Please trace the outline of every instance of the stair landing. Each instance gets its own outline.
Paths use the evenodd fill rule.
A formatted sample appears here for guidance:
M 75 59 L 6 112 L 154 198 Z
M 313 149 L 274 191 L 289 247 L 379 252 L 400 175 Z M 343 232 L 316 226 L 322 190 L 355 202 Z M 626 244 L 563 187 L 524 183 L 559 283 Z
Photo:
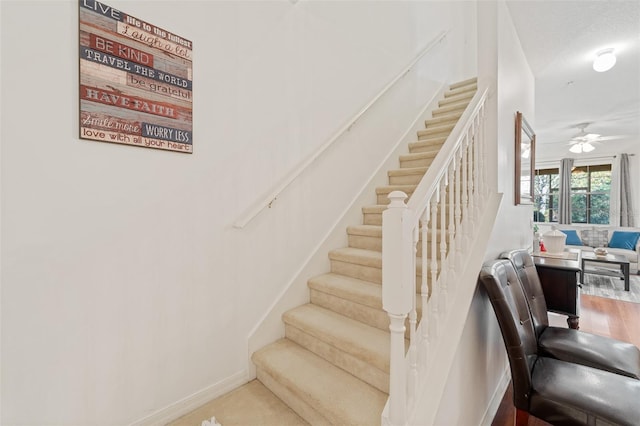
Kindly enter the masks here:
M 210 420 L 214 415 L 217 422 L 224 426 L 280 426 L 284 425 L 293 426 L 306 426 L 310 424 L 300 417 L 270 391 L 259 380 L 252 381 L 204 405 L 182 417 L 168 424 L 168 426 L 200 426 L 204 420 Z

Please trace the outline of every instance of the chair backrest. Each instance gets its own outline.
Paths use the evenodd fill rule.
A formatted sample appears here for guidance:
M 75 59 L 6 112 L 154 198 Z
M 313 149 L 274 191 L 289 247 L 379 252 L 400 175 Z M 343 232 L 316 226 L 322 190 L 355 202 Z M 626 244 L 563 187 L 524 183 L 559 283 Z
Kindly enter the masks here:
M 502 253 L 500 257 L 504 259 L 509 259 L 514 267 L 525 292 L 533 320 L 533 324 L 537 337 L 549 326 L 548 312 L 543 290 L 537 270 L 532 257 L 527 250 L 519 249 Z
M 528 410 L 531 385 L 531 371 L 537 358 L 537 341 L 526 297 L 520 284 L 514 268 L 510 261 L 505 258 L 486 262 L 481 270 L 479 279 L 485 288 L 491 302 L 499 324 L 510 363 L 514 394 L 514 404 L 516 408 Z

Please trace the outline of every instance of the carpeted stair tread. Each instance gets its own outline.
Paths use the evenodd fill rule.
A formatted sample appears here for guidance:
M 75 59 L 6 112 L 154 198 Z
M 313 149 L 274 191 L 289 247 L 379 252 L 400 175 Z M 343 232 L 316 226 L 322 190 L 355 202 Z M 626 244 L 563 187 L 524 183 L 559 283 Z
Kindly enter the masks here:
M 427 128 L 440 125 L 451 123 L 457 123 L 463 112 L 459 110 L 458 112 L 446 114 L 439 117 L 425 120 L 425 127 Z
M 409 143 L 409 153 L 428 152 L 439 152 L 442 146 L 446 141 L 448 135 L 445 135 L 437 137 L 424 139 Z
M 375 204 L 377 205 L 362 206 L 362 211 L 366 213 L 375 213 L 380 214 L 389 207 L 387 205 L 383 205 Z
M 450 123 L 446 124 L 443 124 L 435 126 L 430 126 L 423 130 L 419 130 L 417 133 L 419 139 L 423 139 L 430 136 L 438 136 L 444 134 L 448 134 L 452 131 L 455 126 L 455 123 Z
M 477 83 L 478 82 L 462 86 L 452 89 L 451 88 L 446 92 L 444 94 L 445 98 L 447 98 L 458 95 L 468 92 L 474 92 L 474 94 L 477 90 Z
M 379 284 L 333 273 L 328 273 L 313 278 L 308 281 L 309 288 L 326 293 L 367 306 L 378 309 L 382 309 L 382 288 Z
M 342 425 L 371 425 L 380 424 L 382 410 L 387 401 L 388 395 L 287 339 L 282 339 L 255 352 L 252 358 L 258 369 L 263 370 L 290 391 L 324 417 L 329 424 Z
M 284 313 L 283 318 L 285 324 L 295 327 L 314 337 L 379 369 L 388 373 L 389 369 L 389 353 L 390 337 L 389 333 L 321 307 L 310 304 L 305 304 Z
M 438 153 L 438 151 L 429 151 L 431 152 L 426 152 L 414 153 L 404 154 L 399 156 L 400 160 L 401 163 L 406 161 L 426 159 L 434 159 Z
M 468 105 L 468 100 L 459 102 L 440 107 L 432 112 L 432 117 L 437 117 L 455 112 L 456 111 L 464 111 Z
M 380 268 L 382 267 L 382 255 L 380 252 L 362 249 L 347 247 L 343 248 L 335 249 L 329 252 L 329 259 L 339 261 L 365 266 Z
M 367 236 L 371 237 L 382 238 L 382 227 L 374 225 L 355 225 L 353 226 L 347 226 L 347 233 L 351 235 Z
M 465 102 L 468 103 L 475 94 L 475 91 L 468 91 L 448 97 L 446 97 L 438 102 L 439 107 L 443 107 L 461 102 Z
M 398 185 L 402 184 L 411 185 L 417 185 L 423 177 L 427 170 L 428 170 L 428 166 L 423 166 L 421 167 L 407 167 L 388 171 L 388 179 L 390 185 Z
M 380 186 L 376 188 L 376 193 L 379 194 L 386 194 L 390 193 L 394 191 L 402 191 L 406 193 L 411 192 L 413 192 L 417 186 L 418 185 L 383 185 L 385 186 Z
M 356 226 L 349 226 L 347 229 L 348 238 L 350 247 L 381 252 L 382 248 L 382 226 L 378 225 L 358 225 Z M 421 252 L 421 245 L 422 235 L 419 233 L 418 244 L 418 251 Z M 428 235 L 431 235 L 431 229 L 428 230 Z
M 414 175 L 424 175 L 428 169 L 428 167 L 414 167 L 412 168 L 403 168 L 391 170 L 388 171 L 388 175 L 391 179 L 391 177 L 405 176 Z M 431 156 L 431 153 L 426 154 Z M 415 155 L 414 153 L 409 155 Z
M 428 151 L 424 152 L 412 153 L 408 154 L 399 156 L 400 167 L 403 168 L 430 167 L 433 162 L 436 158 L 437 152 L 433 151 Z M 416 186 L 417 184 L 420 182 L 416 182 Z
M 379 205 L 375 205 L 363 206 L 361 209 L 363 217 L 363 224 L 372 225 L 382 225 L 382 213 L 389 205 L 377 204 Z
M 453 83 L 449 86 L 449 90 L 454 90 L 458 89 L 462 87 L 474 85 L 474 83 L 477 87 L 477 77 L 475 77 L 462 81 L 454 83 Z
M 382 269 L 382 253 L 377 251 L 368 250 L 348 247 L 330 250 L 329 255 L 330 260 L 335 260 L 343 262 L 352 263 L 358 265 L 378 268 Z M 421 261 L 416 261 L 416 270 L 418 275 L 421 273 Z
M 382 227 L 379 225 L 358 225 L 356 226 L 351 226 L 347 227 L 348 245 L 350 247 L 378 251 L 382 251 Z
M 308 281 L 309 288 L 338 297 L 343 299 L 379 310 L 386 314 L 382 307 L 382 288 L 380 284 L 362 280 L 338 274 L 328 273 L 314 278 Z M 417 309 L 420 314 L 421 311 L 421 300 L 418 296 L 417 301 Z M 383 330 L 388 332 L 388 324 Z

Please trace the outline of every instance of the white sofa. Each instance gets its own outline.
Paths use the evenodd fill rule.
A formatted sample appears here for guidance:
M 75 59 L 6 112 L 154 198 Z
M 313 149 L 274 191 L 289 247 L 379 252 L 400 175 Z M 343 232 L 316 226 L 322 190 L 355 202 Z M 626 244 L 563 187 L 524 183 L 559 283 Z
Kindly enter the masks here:
M 583 245 L 579 246 L 567 244 L 567 248 L 578 248 L 584 251 L 592 251 L 597 247 L 605 247 L 609 253 L 624 255 L 630 261 L 630 273 L 638 274 L 638 265 L 640 258 L 640 238 L 635 246 L 635 250 L 620 248 L 609 247 L 608 244 L 614 231 L 633 232 L 640 232 L 640 228 L 619 227 L 603 225 L 577 224 L 565 225 L 553 223 L 536 223 L 539 228 L 539 234 L 542 236 L 554 226 L 560 230 L 574 230 L 583 243 Z

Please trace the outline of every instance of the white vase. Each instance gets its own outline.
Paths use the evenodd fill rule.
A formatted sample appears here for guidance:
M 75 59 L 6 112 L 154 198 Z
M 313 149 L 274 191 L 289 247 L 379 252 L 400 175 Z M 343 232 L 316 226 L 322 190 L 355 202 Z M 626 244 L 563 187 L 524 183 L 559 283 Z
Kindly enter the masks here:
M 543 239 L 547 252 L 554 254 L 561 253 L 564 251 L 566 239 L 566 234 L 559 230 L 554 226 L 551 231 L 550 231 L 542 235 Z

